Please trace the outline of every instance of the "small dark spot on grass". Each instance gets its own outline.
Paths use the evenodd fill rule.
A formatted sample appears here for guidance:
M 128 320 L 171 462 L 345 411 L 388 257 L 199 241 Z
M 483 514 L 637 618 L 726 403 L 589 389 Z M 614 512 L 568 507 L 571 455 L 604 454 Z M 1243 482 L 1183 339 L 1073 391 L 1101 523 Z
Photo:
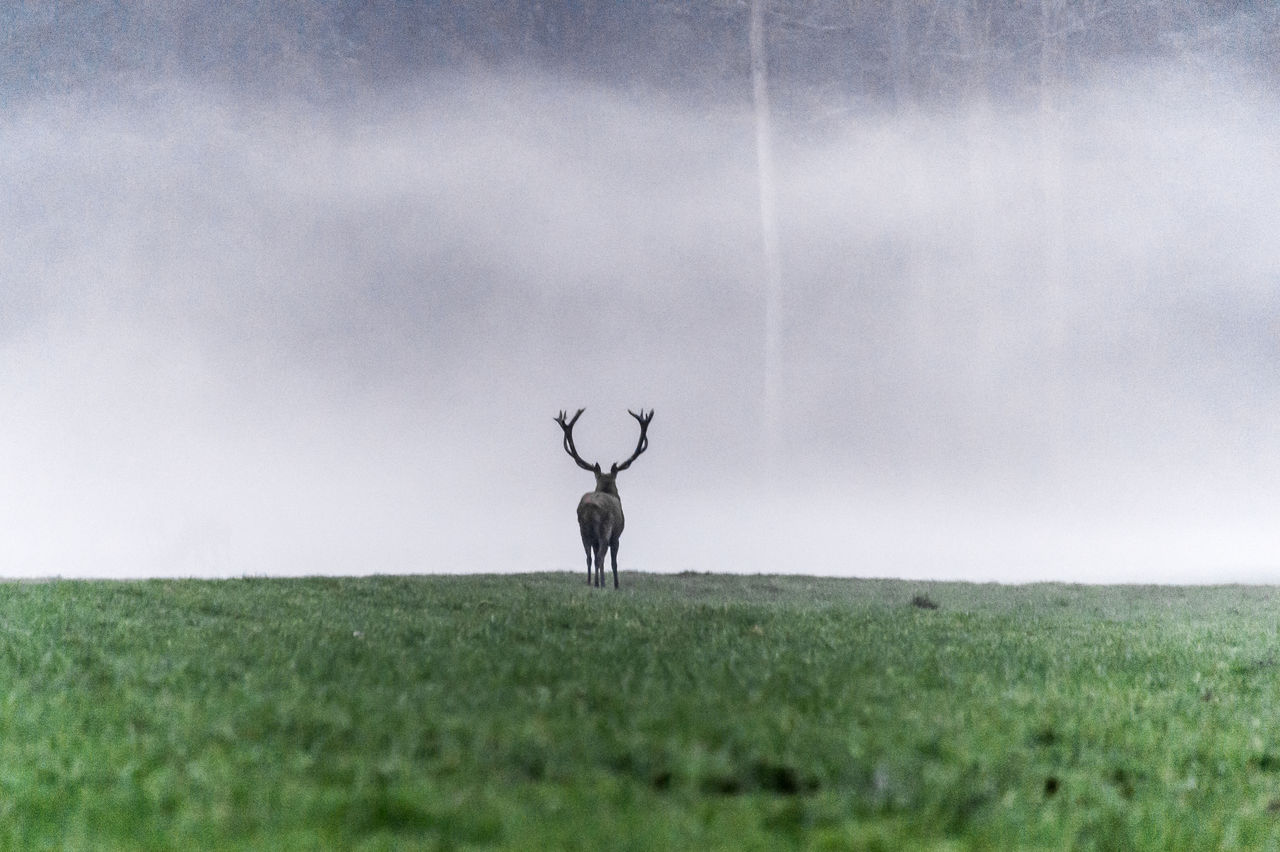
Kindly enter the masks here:
M 1280 814 L 1280 799 L 1271 799 L 1266 806 L 1266 812 L 1273 815 Z
M 917 594 L 911 599 L 911 605 L 914 607 L 927 610 L 935 610 L 939 608 L 938 604 L 925 595 Z
M 1046 777 L 1044 784 L 1044 795 L 1047 797 L 1052 797 L 1058 792 L 1060 784 L 1059 779 L 1055 776 L 1051 776 Z
M 700 786 L 706 792 L 718 795 L 733 796 L 752 791 L 758 791 L 786 796 L 800 795 L 816 791 L 820 786 L 817 780 L 806 776 L 793 766 L 762 761 L 753 764 L 739 773 L 710 775 L 701 780 Z
M 1046 726 L 1041 728 L 1034 733 L 1032 737 L 1032 741 L 1035 745 L 1045 747 L 1051 746 L 1057 743 L 1058 739 L 1057 733 L 1051 728 Z
M 1128 800 L 1133 798 L 1135 791 L 1134 780 L 1132 775 L 1125 768 L 1117 768 L 1111 775 L 1111 782 L 1116 787 L 1122 798 Z
M 1269 752 L 1266 752 L 1261 755 L 1250 760 L 1251 764 L 1260 771 L 1269 772 L 1273 772 L 1280 771 L 1280 757 Z
M 517 749 L 512 756 L 512 768 L 517 771 L 520 777 L 533 781 L 541 781 L 547 777 L 547 765 L 546 756 L 536 749 Z
M 655 772 L 650 778 L 650 784 L 653 789 L 661 791 L 667 790 L 671 787 L 673 779 L 673 773 L 669 770 L 663 769 Z
M 816 780 L 804 777 L 799 770 L 792 766 L 761 762 L 753 766 L 752 773 L 759 786 L 766 791 L 786 795 L 795 795 L 815 791 L 819 785 Z
M 916 747 L 917 752 L 922 756 L 929 759 L 940 759 L 943 755 L 943 742 L 941 736 L 932 736 L 927 739 L 919 743 Z

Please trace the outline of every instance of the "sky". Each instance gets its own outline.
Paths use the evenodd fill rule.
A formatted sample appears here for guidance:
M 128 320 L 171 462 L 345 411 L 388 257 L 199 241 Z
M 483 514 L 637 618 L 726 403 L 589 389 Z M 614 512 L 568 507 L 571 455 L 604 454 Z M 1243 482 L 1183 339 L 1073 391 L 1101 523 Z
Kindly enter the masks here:
M 0 419 L 0 577 L 107 577 L 585 571 L 573 510 L 593 481 L 562 452 L 555 414 L 586 407 L 575 434 L 581 454 L 606 466 L 631 454 L 638 432 L 626 409 L 655 408 L 648 451 L 618 478 L 628 523 L 619 554 L 621 571 L 787 573 L 1013 582 L 1280 582 L 1280 439 L 1278 433 L 1280 125 L 1277 96 L 1243 73 L 1146 67 L 1110 68 L 1061 90 L 1049 109 L 975 101 L 897 112 L 870 108 L 815 127 L 778 124 L 776 138 L 783 296 L 779 430 L 764 429 L 762 262 L 753 129 L 748 105 L 715 107 L 534 75 L 446 74 L 332 107 L 166 80 L 112 95 L 50 94 L 17 102 L 1 126 L 0 367 L 5 413 Z

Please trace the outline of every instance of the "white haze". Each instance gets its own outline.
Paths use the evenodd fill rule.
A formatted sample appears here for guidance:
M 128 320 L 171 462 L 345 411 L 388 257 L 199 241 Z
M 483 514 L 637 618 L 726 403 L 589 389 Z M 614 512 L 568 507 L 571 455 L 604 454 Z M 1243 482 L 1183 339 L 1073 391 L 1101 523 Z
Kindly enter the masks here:
M 586 406 L 576 434 L 582 454 L 607 464 L 631 452 L 636 432 L 626 408 L 655 407 L 650 451 L 619 479 L 629 522 L 619 558 L 623 570 L 809 573 L 1015 581 L 1271 581 L 1280 579 L 1280 438 L 1273 427 L 1278 401 L 1280 130 L 1276 97 L 1242 77 L 1131 68 L 1059 94 L 1046 138 L 1041 110 L 981 102 L 895 116 L 872 110 L 824 126 L 781 129 L 778 147 L 784 281 L 782 442 L 770 452 L 762 437 L 762 279 L 751 117 L 742 109 L 698 107 L 546 81 L 452 78 L 336 111 L 164 87 L 104 98 L 43 99 L 11 109 L 0 132 L 4 284 L 0 339 L 5 415 L 0 421 L 0 573 L 11 576 L 116 576 L 585 570 L 572 510 L 591 480 L 562 453 L 555 412 Z

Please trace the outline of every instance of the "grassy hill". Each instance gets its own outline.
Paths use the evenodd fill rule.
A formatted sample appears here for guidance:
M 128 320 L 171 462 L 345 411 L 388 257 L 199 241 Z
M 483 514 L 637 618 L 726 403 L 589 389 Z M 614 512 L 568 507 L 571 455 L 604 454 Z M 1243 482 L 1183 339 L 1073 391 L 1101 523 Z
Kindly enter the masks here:
M 1272 588 L 1014 587 L 786 577 L 624 575 L 622 592 L 590 590 L 579 574 L 454 577 L 10 584 L 0 587 L 0 841 L 3 848 L 727 848 L 1278 848 L 1280 838 L 1280 594 Z

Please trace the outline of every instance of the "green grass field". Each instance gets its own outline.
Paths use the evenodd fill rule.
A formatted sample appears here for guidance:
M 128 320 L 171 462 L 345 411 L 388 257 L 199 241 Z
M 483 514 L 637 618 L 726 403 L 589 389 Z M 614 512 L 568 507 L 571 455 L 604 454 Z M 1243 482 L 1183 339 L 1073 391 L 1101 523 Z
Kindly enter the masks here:
M 580 574 L 450 577 L 5 584 L 0 599 L 0 840 L 2 848 L 229 848 L 930 849 L 1054 848 L 1141 849 L 1280 848 L 1280 594 L 1272 588 L 997 586 L 804 578 L 622 574 L 623 590 L 589 590 Z M 917 594 L 938 607 L 913 606 Z

